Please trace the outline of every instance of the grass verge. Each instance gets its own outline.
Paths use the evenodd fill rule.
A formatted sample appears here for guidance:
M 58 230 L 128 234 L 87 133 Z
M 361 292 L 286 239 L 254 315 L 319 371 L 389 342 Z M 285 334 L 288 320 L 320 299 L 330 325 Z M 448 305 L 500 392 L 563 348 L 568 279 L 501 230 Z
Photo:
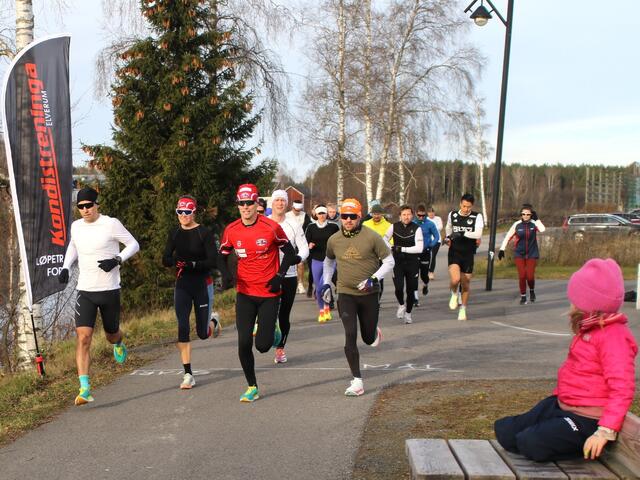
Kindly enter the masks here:
M 42 351 L 45 358 L 46 376 L 42 379 L 34 372 L 7 375 L 0 380 L 0 445 L 6 444 L 25 432 L 49 420 L 63 409 L 71 405 L 78 389 L 78 382 L 75 363 L 75 338 L 46 345 Z M 171 309 L 152 313 L 123 322 L 121 326 L 125 336 L 125 342 L 130 353 L 124 366 L 116 364 L 113 359 L 112 347 L 101 332 L 101 326 L 97 325 L 91 348 L 91 382 L 93 389 L 106 385 L 118 377 L 154 360 L 167 351 L 165 347 L 172 346 L 176 342 L 177 329 L 174 311 Z M 215 308 L 220 314 L 223 327 L 235 323 L 235 290 L 231 290 L 215 295 Z
M 410 479 L 410 472 L 404 449 L 405 440 L 411 438 L 433 438 L 452 439 L 456 438 L 493 439 L 493 422 L 500 417 L 521 413 L 531 408 L 535 403 L 548 396 L 555 386 L 555 380 L 477 380 L 479 381 L 425 382 L 392 385 L 381 392 L 370 412 L 354 465 L 353 480 Z M 636 415 L 640 414 L 640 400 L 636 397 L 631 409 Z
M 568 280 L 570 276 L 582 266 L 582 264 L 569 266 L 563 265 L 556 265 L 540 264 L 536 266 L 536 279 L 547 280 Z M 505 261 L 494 261 L 494 278 L 501 279 L 518 279 L 517 270 L 515 264 Z M 476 256 L 474 267 L 474 276 L 485 276 L 487 268 L 486 257 Z M 621 266 L 623 274 L 625 280 L 635 280 L 637 277 L 637 267 L 629 266 Z

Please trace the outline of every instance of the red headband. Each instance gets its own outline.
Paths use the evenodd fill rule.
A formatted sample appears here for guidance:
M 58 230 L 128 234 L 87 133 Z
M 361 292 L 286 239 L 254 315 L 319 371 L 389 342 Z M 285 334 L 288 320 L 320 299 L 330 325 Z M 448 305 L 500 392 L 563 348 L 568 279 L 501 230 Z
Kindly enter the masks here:
M 181 197 L 178 201 L 177 205 L 177 209 L 183 209 L 196 210 L 197 206 L 197 204 L 195 200 L 191 198 L 187 197 Z

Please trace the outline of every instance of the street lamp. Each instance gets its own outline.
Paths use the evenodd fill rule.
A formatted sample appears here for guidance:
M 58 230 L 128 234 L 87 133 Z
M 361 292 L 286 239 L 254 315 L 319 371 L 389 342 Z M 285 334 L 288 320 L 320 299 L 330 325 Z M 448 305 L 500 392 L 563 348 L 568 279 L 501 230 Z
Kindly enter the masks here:
M 486 290 L 492 291 L 496 236 L 499 202 L 499 195 L 501 179 L 501 168 L 504 130 L 506 103 L 510 49 L 513 18 L 513 8 L 514 0 L 508 0 L 507 19 L 505 20 L 490 0 L 486 0 L 480 0 L 480 6 L 476 8 L 470 16 L 478 26 L 485 26 L 491 17 L 491 13 L 495 13 L 502 22 L 506 28 L 502 78 L 496 155 L 494 174 L 490 231 L 487 265 Z M 479 0 L 474 0 L 463 12 L 468 13 Z M 492 8 L 489 12 L 484 5 L 484 1 Z

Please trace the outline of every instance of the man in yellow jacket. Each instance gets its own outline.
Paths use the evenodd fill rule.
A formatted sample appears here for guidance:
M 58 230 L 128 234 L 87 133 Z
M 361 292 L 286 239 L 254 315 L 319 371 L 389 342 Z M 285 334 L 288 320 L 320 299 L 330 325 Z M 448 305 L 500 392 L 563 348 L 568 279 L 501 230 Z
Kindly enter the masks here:
M 370 212 L 371 218 L 363 222 L 363 225 L 371 229 L 380 235 L 383 239 L 387 231 L 391 224 L 384 216 L 384 210 L 380 204 L 374 204 L 371 208 Z M 384 286 L 383 283 L 383 279 L 380 279 L 380 294 L 379 298 L 381 298 L 383 291 Z

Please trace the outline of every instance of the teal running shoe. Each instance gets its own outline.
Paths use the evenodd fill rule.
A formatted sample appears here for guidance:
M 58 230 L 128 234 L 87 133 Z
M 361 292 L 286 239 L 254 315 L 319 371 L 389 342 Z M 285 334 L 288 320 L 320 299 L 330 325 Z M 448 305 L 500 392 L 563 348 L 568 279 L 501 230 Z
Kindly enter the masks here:
M 258 399 L 260 398 L 258 388 L 255 386 L 249 386 L 245 392 L 240 398 L 240 402 L 253 402 Z
M 281 330 L 279 326 L 279 322 L 276 322 L 274 336 L 273 347 L 276 348 L 278 347 L 282 339 L 282 334 Z
M 126 361 L 127 355 L 127 349 L 123 342 L 119 344 L 121 345 L 114 344 L 113 347 L 113 352 L 115 360 L 117 363 L 122 364 Z
M 95 400 L 92 396 L 89 388 L 80 388 L 79 393 L 76 397 L 74 402 L 77 406 L 86 404 Z

